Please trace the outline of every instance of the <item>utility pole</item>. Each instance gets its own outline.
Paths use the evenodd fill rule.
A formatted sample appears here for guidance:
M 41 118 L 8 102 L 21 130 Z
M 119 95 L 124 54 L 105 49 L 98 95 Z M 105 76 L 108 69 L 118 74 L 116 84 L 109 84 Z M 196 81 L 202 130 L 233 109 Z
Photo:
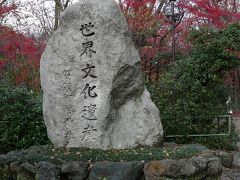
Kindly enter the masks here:
M 171 4 L 171 22 L 172 38 L 172 61 L 175 62 L 175 50 L 176 52 L 175 45 L 176 45 L 175 42 L 175 11 L 174 13 L 175 9 L 175 4 L 174 4 L 176 0 L 170 0 Z

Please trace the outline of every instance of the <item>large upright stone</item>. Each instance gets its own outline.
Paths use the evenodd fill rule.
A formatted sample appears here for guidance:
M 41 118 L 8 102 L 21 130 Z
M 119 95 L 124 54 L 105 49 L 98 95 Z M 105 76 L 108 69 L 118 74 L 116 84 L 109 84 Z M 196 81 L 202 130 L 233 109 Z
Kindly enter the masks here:
M 80 0 L 80 2 L 66 9 L 61 19 L 59 28 L 50 39 L 41 59 L 41 82 L 44 95 L 43 108 L 44 118 L 47 128 L 49 137 L 55 146 L 62 147 L 80 147 L 101 148 L 105 149 L 114 148 L 129 148 L 141 145 L 154 145 L 162 141 L 163 132 L 158 110 L 154 103 L 151 101 L 149 93 L 144 86 L 140 63 L 140 57 L 132 42 L 126 21 L 122 13 L 117 4 L 114 0 Z

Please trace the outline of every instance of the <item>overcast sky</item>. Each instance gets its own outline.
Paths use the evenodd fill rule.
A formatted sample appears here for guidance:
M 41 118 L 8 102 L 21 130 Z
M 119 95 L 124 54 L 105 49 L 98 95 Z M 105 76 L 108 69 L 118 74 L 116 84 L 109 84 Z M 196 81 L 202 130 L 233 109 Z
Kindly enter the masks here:
M 18 8 L 19 16 L 18 18 L 14 17 L 10 14 L 8 18 L 6 18 L 6 24 L 10 25 L 11 26 L 16 30 L 27 33 L 32 34 L 39 34 L 42 28 L 41 27 L 41 22 L 39 17 L 43 17 L 44 16 L 43 12 L 40 8 L 44 8 L 48 17 L 50 21 L 48 23 L 50 27 L 51 25 L 49 24 L 53 24 L 54 20 L 54 4 L 55 6 L 54 0 L 10 0 L 10 2 L 14 2 L 19 5 Z M 79 1 L 80 0 L 72 0 L 71 3 L 73 4 Z M 101 0 L 99 0 L 99 3 L 101 3 Z

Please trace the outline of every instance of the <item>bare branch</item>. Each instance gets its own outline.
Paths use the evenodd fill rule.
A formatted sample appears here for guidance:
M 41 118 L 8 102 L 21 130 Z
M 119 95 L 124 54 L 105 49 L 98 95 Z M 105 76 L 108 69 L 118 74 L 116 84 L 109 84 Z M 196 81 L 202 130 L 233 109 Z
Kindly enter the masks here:
M 3 0 L 0 2 L 0 6 L 1 6 L 8 0 Z
M 181 16 L 177 24 L 175 24 L 174 28 L 176 28 L 181 22 L 184 16 L 185 12 L 184 11 L 181 15 Z
M 56 30 L 58 28 L 59 24 L 60 13 L 63 11 L 63 8 L 60 0 L 54 0 L 55 2 L 55 19 L 54 30 Z
M 167 2 L 167 0 L 161 0 L 161 1 L 156 11 L 156 14 L 158 14 L 162 12 L 163 7 Z
M 63 9 L 66 9 L 68 6 L 70 2 L 70 0 L 66 0 L 65 5 L 64 3 Z

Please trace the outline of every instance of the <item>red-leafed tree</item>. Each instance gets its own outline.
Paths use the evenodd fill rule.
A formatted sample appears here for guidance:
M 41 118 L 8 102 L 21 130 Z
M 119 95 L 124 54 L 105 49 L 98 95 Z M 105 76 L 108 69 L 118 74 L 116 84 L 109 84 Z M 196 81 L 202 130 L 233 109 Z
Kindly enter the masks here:
M 8 30 L 8 28 L 3 25 L 3 23 L 7 15 L 14 11 L 16 8 L 17 7 L 13 4 L 9 5 L 4 4 L 8 1 L 7 0 L 4 0 L 0 1 L 0 34 L 3 35 L 3 36 L 8 34 L 7 28 Z M 6 62 L 5 63 L 2 59 L 0 62 L 0 72 L 1 72 L 3 67 Z M 3 52 L 2 51 L 0 55 L 3 56 Z M 5 43 L 1 42 L 1 46 L 2 45 Z M 2 56 L 1 59 L 3 58 Z
M 121 7 L 126 15 L 130 28 L 133 33 L 135 41 L 140 52 L 144 69 L 147 73 L 150 79 L 156 79 L 161 71 L 161 65 L 168 64 L 171 60 L 171 37 L 170 22 L 166 21 L 164 14 L 164 9 L 169 1 L 167 0 L 126 0 L 121 3 Z M 194 40 L 188 38 L 190 31 L 204 27 L 216 29 L 226 29 L 229 25 L 240 21 L 240 0 L 180 0 L 175 3 L 184 13 L 184 17 L 175 29 L 176 33 L 175 40 L 176 38 L 176 45 L 177 53 L 182 53 L 186 55 L 192 48 L 193 45 L 191 44 Z M 234 103 L 234 111 L 239 113 L 240 95 L 239 96 L 240 88 L 240 69 L 233 69 L 230 73 L 226 74 L 226 83 L 233 87 L 234 92 L 232 99 Z M 240 54 L 238 50 L 228 49 L 234 54 Z M 165 71 L 164 66 L 162 71 Z
M 163 51 L 164 55 L 168 55 L 171 49 L 169 45 L 171 31 L 169 30 L 170 24 L 166 19 L 162 12 L 167 1 L 162 1 L 156 6 L 158 0 L 126 0 L 121 2 L 120 6 L 126 17 L 131 31 L 132 32 L 134 41 L 140 53 L 144 69 L 150 76 L 158 74 L 154 72 L 158 69 L 152 68 L 154 64 L 160 65 L 158 63 L 164 64 L 167 62 L 166 58 L 163 58 Z
M 159 72 L 159 64 L 161 66 L 170 62 L 171 58 L 171 23 L 164 13 L 167 5 L 169 6 L 169 0 L 119 0 L 120 6 L 125 14 L 131 30 L 133 34 L 134 40 L 140 52 L 143 63 L 143 65 L 148 72 L 152 77 L 152 67 L 157 70 L 156 76 Z M 178 8 L 180 8 L 182 13 L 185 15 L 180 24 L 177 24 L 176 29 L 176 34 L 175 38 L 176 40 L 177 52 L 185 53 L 189 51 L 192 45 L 187 39 L 189 32 L 194 28 L 198 28 L 205 26 L 216 28 L 224 28 L 233 23 L 240 20 L 240 12 L 239 14 L 240 6 L 238 0 L 180 0 L 175 3 Z M 145 64 L 150 64 L 151 67 L 147 66 L 147 69 Z
M 3 57 L 2 61 L 2 69 L 3 67 L 3 62 L 5 66 L 5 70 L 9 72 L 11 80 L 17 85 L 21 85 L 24 84 L 35 89 L 36 90 L 40 90 L 39 67 L 40 58 L 44 48 L 44 44 L 33 39 L 29 37 L 27 37 L 20 33 L 18 33 L 7 27 L 0 29 L 5 32 L 0 34 L 0 39 L 1 43 L 0 49 L 0 53 Z
M 221 29 L 225 28 L 231 24 L 240 21 L 240 1 L 236 0 L 191 0 L 191 2 L 184 0 L 182 0 L 180 6 L 188 10 L 192 17 L 187 20 L 198 26 L 205 26 L 214 28 Z M 232 87 L 233 93 L 231 98 L 232 100 L 232 105 L 233 115 L 240 115 L 239 111 L 240 97 L 239 93 L 240 91 L 240 69 L 235 67 L 231 72 L 226 74 L 225 83 Z M 233 49 L 229 49 L 229 51 L 239 56 L 240 52 Z M 228 38 L 230 37 L 225 37 Z
M 2 23 L 6 17 L 8 15 L 11 13 L 14 13 L 16 15 L 14 11 L 15 9 L 16 11 L 17 6 L 14 4 L 7 4 L 7 0 L 3 0 L 1 1 L 0 2 L 0 21 L 1 23 L 0 23 L 2 26 Z
M 40 88 L 39 70 L 39 66 L 40 58 L 44 48 L 44 44 L 38 41 L 19 32 L 14 31 L 12 28 L 7 26 L 3 24 L 0 24 L 0 73 L 2 77 L 6 78 L 6 76 L 14 83 L 17 85 L 21 85 L 24 84 L 37 90 L 41 89 Z M 5 0 L 0 3 L 0 20 L 6 18 L 9 13 L 15 13 L 14 11 L 17 7 L 13 4 L 8 5 L 4 5 Z
M 205 25 L 207 25 L 211 27 L 220 28 L 224 28 L 229 25 L 235 22 L 240 20 L 240 12 L 239 14 L 240 2 L 237 0 L 189 0 L 182 0 L 179 2 L 179 6 L 185 9 L 190 14 L 189 18 L 193 23 L 197 23 L 198 26 Z
M 164 13 L 169 0 L 119 0 L 120 7 L 126 16 L 131 31 L 132 31 L 134 40 L 138 49 L 139 49 L 145 70 L 155 79 L 161 70 L 164 70 L 164 66 L 170 62 L 171 58 L 171 45 L 172 37 L 171 30 L 171 23 Z M 193 28 L 204 26 L 210 26 L 216 28 L 223 28 L 240 19 L 239 8 L 239 2 L 236 0 L 180 0 L 175 3 L 185 15 L 180 24 L 176 25 L 176 40 L 177 52 L 186 53 L 191 47 L 191 43 L 186 40 L 190 30 Z M 31 86 L 35 84 L 34 86 L 39 88 L 39 76 L 35 75 L 33 77 L 32 72 L 36 74 L 41 53 L 43 50 L 44 44 L 13 30 L 9 27 L 4 26 L 3 22 L 0 26 L 0 41 L 1 39 L 0 49 L 1 57 L 5 59 L 0 61 L 0 67 L 3 67 L 3 64 L 14 64 L 14 69 L 12 76 L 16 83 L 17 84 L 27 84 Z M 11 4 L 5 4 L 7 0 L 3 0 L 0 3 L 0 21 L 8 16 L 6 15 L 15 11 L 16 6 Z M 69 1 L 65 1 L 67 7 Z

